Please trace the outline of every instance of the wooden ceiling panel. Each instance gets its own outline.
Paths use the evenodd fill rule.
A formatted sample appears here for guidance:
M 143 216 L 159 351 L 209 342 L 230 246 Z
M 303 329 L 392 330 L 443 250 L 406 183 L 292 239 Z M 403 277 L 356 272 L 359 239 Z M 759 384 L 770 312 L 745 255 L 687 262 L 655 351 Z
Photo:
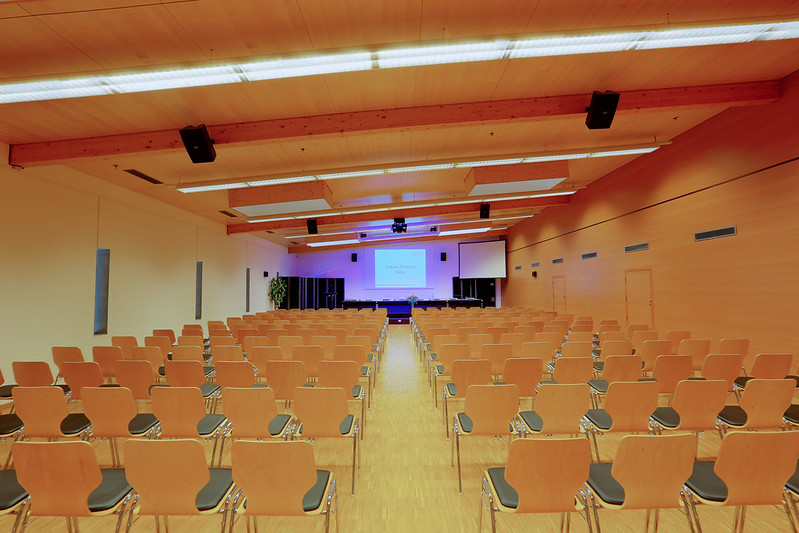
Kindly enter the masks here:
M 448 103 L 458 103 L 474 101 L 484 101 L 495 100 L 495 90 L 507 66 L 508 61 L 487 61 L 471 63 L 440 65 L 435 68 L 418 69 L 414 87 L 414 98 L 413 105 L 421 106 Z
M 466 39 L 490 35 L 507 35 L 521 33 L 536 9 L 536 2 L 486 2 L 482 0 L 438 0 L 424 2 L 420 39 L 427 41 L 447 39 Z
M 324 76 L 324 82 L 334 103 L 333 112 L 342 112 L 409 107 L 414 106 L 414 98 L 416 74 L 419 68 L 399 68 L 380 71 L 370 71 L 352 72 L 341 74 Z

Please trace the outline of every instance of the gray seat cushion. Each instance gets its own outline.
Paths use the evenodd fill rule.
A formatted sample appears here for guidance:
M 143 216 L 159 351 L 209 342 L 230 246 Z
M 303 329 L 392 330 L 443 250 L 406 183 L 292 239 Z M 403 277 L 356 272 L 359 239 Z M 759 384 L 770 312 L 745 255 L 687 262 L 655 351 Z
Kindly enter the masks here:
M 658 407 L 651 416 L 654 420 L 662 426 L 668 428 L 674 428 L 678 427 L 680 420 L 679 414 L 671 407 Z
M 692 473 L 686 484 L 691 491 L 704 500 L 723 502 L 727 497 L 727 489 L 726 485 L 714 472 L 715 461 L 695 461 Z
M 625 495 L 623 488 L 612 475 L 612 463 L 593 463 L 590 465 L 589 476 L 587 482 L 595 494 L 602 500 L 612 505 L 621 505 L 624 503 Z
M 794 473 L 791 477 L 786 484 L 786 488 L 796 494 L 799 494 L 799 461 L 797 461 L 797 467 Z
M 464 433 L 470 433 L 473 429 L 473 423 L 471 419 L 464 413 L 462 412 L 457 414 L 457 419 L 459 424 L 461 428 Z
M 592 387 L 591 388 L 600 393 L 607 393 L 608 388 L 609 384 L 607 380 L 601 379 L 588 380 L 588 384 Z
M 610 430 L 612 426 L 612 419 L 610 415 L 603 409 L 589 409 L 586 415 L 586 417 L 593 425 L 599 429 L 604 430 Z
M 198 493 L 196 499 L 196 505 L 198 510 L 203 511 L 211 510 L 218 506 L 232 485 L 233 482 L 231 469 L 225 468 L 209 468 L 210 480 Z
M 213 433 L 225 419 L 225 416 L 221 414 L 207 414 L 200 421 L 197 426 L 198 432 L 200 436 L 207 436 Z
M 724 407 L 718 415 L 718 419 L 731 426 L 743 426 L 747 420 L 747 416 L 744 410 L 739 405 L 729 405 Z
M 321 506 L 325 495 L 325 490 L 330 476 L 330 472 L 325 470 L 317 470 L 317 480 L 315 484 L 303 497 L 303 510 L 307 512 L 316 510 Z
M 22 420 L 15 414 L 4 414 L 0 416 L 0 435 L 9 435 L 15 433 L 20 430 L 23 426 Z
M 216 384 L 203 384 L 198 388 L 200 388 L 203 398 L 206 398 L 214 394 L 220 390 L 220 386 Z
M 8 384 L 0 386 L 0 398 L 11 398 L 12 396 L 12 389 L 18 385 L 15 384 Z
M 118 504 L 132 489 L 125 476 L 125 470 L 122 468 L 110 468 L 108 469 L 101 469 L 102 481 L 100 485 L 89 495 L 88 504 L 90 511 L 95 512 L 103 511 L 112 508 Z
M 28 496 L 27 492 L 18 482 L 15 470 L 2 470 L 0 473 L 0 510 L 10 509 L 21 502 Z
M 540 432 L 543 428 L 543 421 L 541 417 L 534 411 L 523 411 L 518 413 L 528 428 L 532 431 L 536 432 Z
M 789 422 L 795 424 L 799 424 L 799 405 L 793 404 L 784 412 L 784 418 Z
M 457 386 L 455 383 L 449 382 L 445 384 L 448 396 L 453 397 L 457 396 L 458 390 Z
M 352 429 L 354 421 L 354 416 L 351 414 L 347 414 L 340 424 L 340 431 L 342 435 L 348 434 Z
M 84 413 L 71 413 L 61 422 L 60 429 L 66 435 L 75 435 L 82 432 L 92 425 L 91 423 Z
M 270 434 L 274 436 L 282 433 L 288 423 L 291 419 L 291 416 L 287 414 L 279 414 L 271 421 L 270 421 L 268 429 Z
M 145 434 L 158 424 L 159 420 L 151 413 L 139 413 L 131 420 L 128 426 L 129 431 L 131 434 L 136 436 Z
M 489 468 L 487 472 L 492 483 L 496 491 L 496 497 L 503 506 L 509 508 L 518 508 L 518 494 L 512 486 L 505 480 L 505 468 Z
M 735 387 L 740 388 L 744 388 L 747 382 L 754 378 L 751 376 L 738 376 L 734 381 L 734 383 Z

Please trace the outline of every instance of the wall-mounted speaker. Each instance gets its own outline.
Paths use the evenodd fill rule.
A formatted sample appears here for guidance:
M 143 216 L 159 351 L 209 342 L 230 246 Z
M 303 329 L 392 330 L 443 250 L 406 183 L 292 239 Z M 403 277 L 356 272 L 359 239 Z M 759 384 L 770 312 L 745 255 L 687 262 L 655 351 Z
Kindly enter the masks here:
M 269 274 L 268 271 L 264 271 L 263 274 L 264 278 L 267 278 Z
M 447 253 L 445 252 L 441 252 L 440 257 L 441 261 L 443 262 L 447 261 Z
M 490 204 L 486 203 L 481 203 L 480 206 L 480 213 L 479 217 L 482 219 L 488 219 L 490 216 Z
M 532 276 L 533 278 L 537 278 L 537 271 L 532 271 Z
M 214 162 L 216 155 L 215 148 L 205 125 L 201 125 L 196 127 L 190 126 L 179 130 L 180 135 L 185 148 L 190 158 L 193 163 L 199 163 Z
M 352 253 L 351 256 L 351 262 L 357 262 L 358 258 L 357 253 Z
M 307 228 L 308 234 L 318 234 L 318 230 L 317 221 L 316 219 L 307 219 Z
M 596 91 L 592 93 L 591 103 L 587 109 L 586 126 L 590 129 L 609 129 L 613 119 L 618 105 L 620 94 L 612 91 L 601 92 Z

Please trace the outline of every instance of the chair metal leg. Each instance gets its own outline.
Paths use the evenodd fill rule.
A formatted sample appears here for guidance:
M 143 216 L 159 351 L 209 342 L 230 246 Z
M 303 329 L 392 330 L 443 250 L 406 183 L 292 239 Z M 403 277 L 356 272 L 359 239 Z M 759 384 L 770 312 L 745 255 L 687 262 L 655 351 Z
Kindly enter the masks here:
M 789 521 L 792 529 L 793 533 L 797 533 L 797 527 L 792 513 L 790 503 L 789 505 L 790 496 L 786 490 L 783 494 L 783 504 Z
M 446 430 L 446 437 L 448 441 L 450 437 L 449 426 L 447 423 L 448 419 L 448 397 L 445 391 L 442 395 L 443 396 L 444 410 L 444 423 Z
M 462 489 L 461 466 L 460 454 L 459 441 L 459 433 L 455 430 L 455 443 L 457 459 L 458 477 L 458 487 L 459 495 L 462 495 Z
M 691 533 L 695 533 L 695 528 L 694 530 L 693 522 L 691 517 L 690 504 L 689 504 L 685 493 L 681 490 L 681 500 L 685 509 L 684 513 L 688 521 L 689 527 Z

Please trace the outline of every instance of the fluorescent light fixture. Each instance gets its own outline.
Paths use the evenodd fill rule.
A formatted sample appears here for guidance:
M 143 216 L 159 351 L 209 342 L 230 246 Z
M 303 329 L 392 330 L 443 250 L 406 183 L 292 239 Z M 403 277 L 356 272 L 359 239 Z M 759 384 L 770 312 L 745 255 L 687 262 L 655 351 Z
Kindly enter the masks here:
M 292 58 L 274 58 L 249 62 L 231 63 L 208 67 L 177 68 L 136 73 L 85 77 L 81 78 L 4 84 L 0 85 L 0 103 L 10 103 L 104 95 L 267 80 L 315 75 L 406 67 L 566 55 L 618 52 L 782 40 L 799 38 L 799 21 L 779 22 L 617 32 L 601 32 L 579 35 L 543 35 L 510 40 L 498 39 L 474 42 L 347 52 L 339 52 Z
M 357 239 L 346 239 L 342 240 L 327 241 L 311 242 L 307 242 L 306 245 L 312 247 L 319 247 L 340 245 L 351 244 L 358 244 L 360 241 Z
M 448 236 L 466 234 L 484 233 L 492 229 L 491 227 L 484 227 L 482 228 L 475 228 L 456 230 L 442 231 L 437 235 L 442 236 Z
M 185 186 L 176 188 L 179 192 L 186 193 L 200 192 L 291 183 L 365 176 L 397 173 L 402 172 L 417 172 L 443 169 L 483 167 L 554 161 L 646 154 L 657 150 L 660 146 L 647 146 L 638 148 L 610 149 L 591 152 L 561 153 L 523 157 L 452 163 L 445 163 L 425 165 L 415 165 L 355 171 L 258 180 L 253 180 L 210 185 Z M 432 203 L 428 206 L 445 205 L 449 204 Z M 353 215 L 356 211 L 346 213 Z
M 289 220 L 293 220 L 297 219 L 302 217 L 295 216 L 288 216 L 286 217 L 272 217 L 268 218 L 258 219 L 247 220 L 248 223 L 273 222 Z

